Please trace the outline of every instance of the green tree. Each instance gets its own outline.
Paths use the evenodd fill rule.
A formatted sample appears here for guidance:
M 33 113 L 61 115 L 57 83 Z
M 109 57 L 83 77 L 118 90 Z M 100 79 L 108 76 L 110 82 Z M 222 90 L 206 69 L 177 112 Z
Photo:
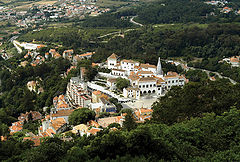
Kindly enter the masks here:
M 129 80 L 122 78 L 117 78 L 116 85 L 116 86 L 119 90 L 123 90 L 123 88 L 127 88 L 130 84 Z
M 136 126 L 136 122 L 135 122 L 131 111 L 128 111 L 126 117 L 125 115 L 125 119 L 123 123 L 123 128 L 127 130 L 128 131 L 129 131 L 136 128 L 137 124 Z
M 95 118 L 95 114 L 96 116 L 95 112 L 87 108 L 79 108 L 81 109 L 76 109 L 69 117 L 69 122 L 71 125 L 86 124 L 88 121 L 96 119 Z

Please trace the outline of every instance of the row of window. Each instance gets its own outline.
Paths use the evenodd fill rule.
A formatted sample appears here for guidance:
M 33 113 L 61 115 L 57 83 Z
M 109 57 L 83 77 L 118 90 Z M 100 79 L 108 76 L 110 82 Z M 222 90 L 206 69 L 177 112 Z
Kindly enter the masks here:
M 183 82 L 183 80 L 176 80 L 176 83 L 181 82 Z M 175 83 L 175 82 L 173 79 L 172 82 L 170 81 L 167 82 L 169 83 Z
M 120 73 L 113 72 L 113 75 L 124 76 L 122 75 L 124 74 Z
M 152 88 L 150 87 L 156 87 L 156 84 L 152 84 L 154 85 L 151 84 L 149 85 L 141 85 L 143 86 L 139 85 L 139 88 L 150 88 L 148 87 Z
M 131 66 L 135 66 L 133 65 L 135 64 L 131 63 L 122 62 L 122 64 L 128 64 L 126 65 L 130 64 Z

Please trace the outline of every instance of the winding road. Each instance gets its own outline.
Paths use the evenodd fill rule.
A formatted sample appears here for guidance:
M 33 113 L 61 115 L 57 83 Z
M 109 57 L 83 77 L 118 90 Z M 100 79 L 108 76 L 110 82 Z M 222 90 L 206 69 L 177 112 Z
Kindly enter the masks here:
M 181 67 L 187 71 L 190 69 L 193 70 L 200 70 L 207 73 L 208 77 L 210 77 L 210 73 L 212 73 L 216 74 L 219 78 L 223 78 L 228 79 L 232 84 L 236 84 L 238 83 L 234 80 L 228 77 L 224 76 L 223 77 L 220 73 L 204 69 L 191 67 L 188 67 L 186 63 L 183 63 L 178 61 L 168 60 L 163 60 L 166 62 L 173 62 L 177 67 L 177 65 L 181 65 Z
M 137 16 L 133 16 L 130 20 L 130 22 L 134 24 L 142 27 L 143 26 L 145 25 L 139 23 L 135 21 L 134 22 L 134 18 L 138 17 Z

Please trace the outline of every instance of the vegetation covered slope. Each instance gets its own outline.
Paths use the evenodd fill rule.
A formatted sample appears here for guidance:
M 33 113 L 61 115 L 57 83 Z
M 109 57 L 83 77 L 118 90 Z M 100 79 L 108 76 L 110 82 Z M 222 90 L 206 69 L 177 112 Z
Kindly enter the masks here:
M 75 161 L 81 159 L 81 161 L 157 161 L 161 160 L 200 161 L 227 161 L 237 161 L 240 159 L 239 154 L 239 148 L 240 125 L 239 121 L 240 115 L 240 110 L 233 108 L 228 111 L 218 116 L 213 113 L 206 114 L 201 118 L 196 118 L 186 122 L 174 124 L 170 126 L 163 124 L 146 124 L 138 126 L 137 128 L 130 131 L 110 131 L 106 129 L 104 132 L 100 132 L 97 136 L 83 137 L 74 137 L 74 141 L 64 142 L 56 138 L 47 139 L 38 147 L 34 148 L 30 148 L 31 142 L 20 142 L 9 139 L 8 141 L 0 143 L 1 156 L 0 157 L 1 160 L 28 161 Z

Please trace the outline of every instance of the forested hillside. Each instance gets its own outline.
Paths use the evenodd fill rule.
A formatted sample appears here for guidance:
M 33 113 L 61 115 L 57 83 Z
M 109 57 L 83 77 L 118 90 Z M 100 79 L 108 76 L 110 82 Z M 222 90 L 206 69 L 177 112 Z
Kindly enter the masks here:
M 183 123 L 178 123 L 168 126 L 164 124 L 148 124 L 140 125 L 135 129 L 128 132 L 123 130 L 115 131 L 111 131 L 107 129 L 96 136 L 85 137 L 74 137 L 74 141 L 62 141 L 57 138 L 49 138 L 44 141 L 41 146 L 35 148 L 31 148 L 31 142 L 20 142 L 12 138 L 5 142 L 1 142 L 0 149 L 1 151 L 0 160 L 21 161 L 77 161 L 81 158 L 81 161 L 154 161 L 164 160 L 167 161 L 171 160 L 188 161 L 239 161 L 239 148 L 240 125 L 239 121 L 240 115 L 240 111 L 234 107 L 221 115 L 216 115 L 213 113 L 203 115 L 201 118 L 195 118 Z

